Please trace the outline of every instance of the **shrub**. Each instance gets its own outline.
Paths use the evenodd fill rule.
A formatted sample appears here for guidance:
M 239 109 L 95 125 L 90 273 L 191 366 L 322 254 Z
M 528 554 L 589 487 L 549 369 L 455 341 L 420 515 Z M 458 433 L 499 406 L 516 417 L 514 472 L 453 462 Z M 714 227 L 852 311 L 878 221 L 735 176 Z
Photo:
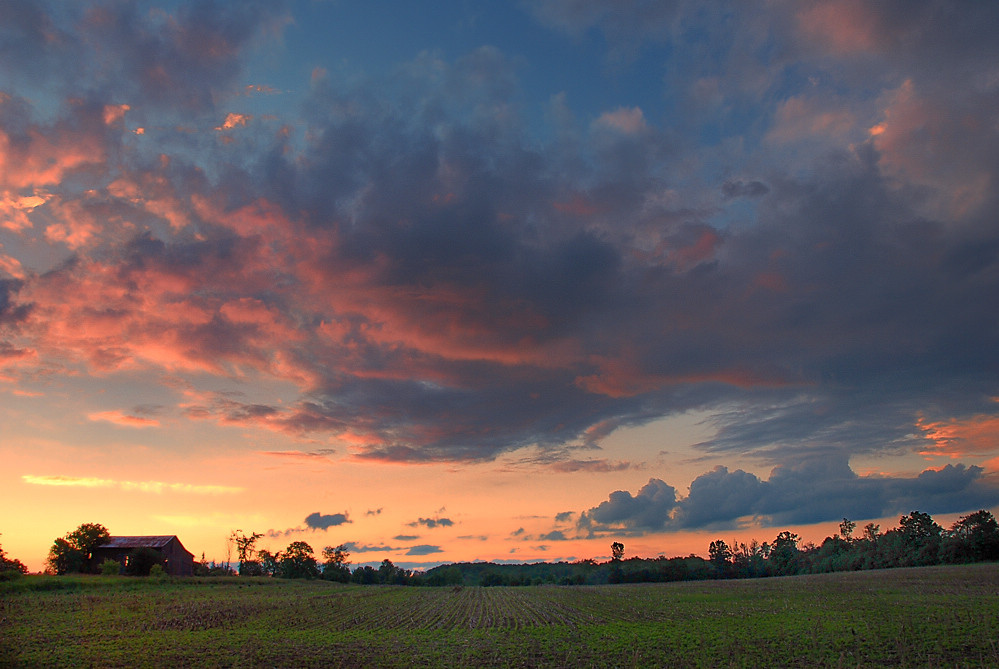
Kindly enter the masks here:
M 101 573 L 106 576 L 110 576 L 119 575 L 121 567 L 119 563 L 112 559 L 106 559 L 101 565 Z
M 150 575 L 152 567 L 158 565 L 162 566 L 164 559 L 163 555 L 159 552 L 151 548 L 146 547 L 142 547 L 133 550 L 128 554 L 125 571 L 128 575 L 139 576 L 146 576 Z
M 150 578 L 158 580 L 163 580 L 167 578 L 167 574 L 163 565 L 159 564 L 155 564 L 150 567 L 149 574 Z

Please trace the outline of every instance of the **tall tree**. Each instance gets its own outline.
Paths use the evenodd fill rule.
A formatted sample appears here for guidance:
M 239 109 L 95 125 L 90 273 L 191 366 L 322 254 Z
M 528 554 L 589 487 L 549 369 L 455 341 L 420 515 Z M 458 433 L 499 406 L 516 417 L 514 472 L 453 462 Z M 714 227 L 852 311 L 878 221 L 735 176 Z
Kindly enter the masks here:
M 899 521 L 899 528 L 891 532 L 897 532 L 901 537 L 905 554 L 901 556 L 900 564 L 908 566 L 916 566 L 936 564 L 938 560 L 943 528 L 934 521 L 930 515 L 917 511 L 913 511 L 907 516 L 902 516 Z
M 768 563 L 772 572 L 777 575 L 787 575 L 796 573 L 796 559 L 799 553 L 798 544 L 800 537 L 795 533 L 788 531 L 783 531 L 778 534 L 770 548 Z
M 304 541 L 295 541 L 290 544 L 284 552 L 281 561 L 282 576 L 286 578 L 298 578 L 313 579 L 319 577 L 319 571 L 312 547 Z
M 93 553 L 96 548 L 110 539 L 110 533 L 103 525 L 92 523 L 84 523 L 63 538 L 57 538 L 50 550 L 47 563 L 52 570 L 59 574 L 90 571 Z
M 322 552 L 323 560 L 322 576 L 324 580 L 343 582 L 349 582 L 351 574 L 349 568 L 349 553 L 345 544 L 334 547 L 332 546 L 326 546 Z
M 991 513 L 985 510 L 980 510 L 972 514 L 962 517 L 952 525 L 945 542 L 947 561 L 956 562 L 972 562 L 994 560 L 999 559 L 999 523 Z
M 238 529 L 232 532 L 230 539 L 236 546 L 237 556 L 240 562 L 239 571 L 239 576 L 257 576 L 262 575 L 262 569 L 260 564 L 256 559 L 256 551 L 254 547 L 257 540 L 264 535 L 256 532 L 246 535 L 242 530 Z

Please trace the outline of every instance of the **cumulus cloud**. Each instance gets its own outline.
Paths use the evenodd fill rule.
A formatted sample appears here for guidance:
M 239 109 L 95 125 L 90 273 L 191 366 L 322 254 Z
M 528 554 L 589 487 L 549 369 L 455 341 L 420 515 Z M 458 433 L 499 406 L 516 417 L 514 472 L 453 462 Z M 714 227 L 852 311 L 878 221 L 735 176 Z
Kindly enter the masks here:
M 306 527 L 315 530 L 324 530 L 352 522 L 346 513 L 326 514 L 321 514 L 317 511 L 308 515 L 304 520 Z
M 742 470 L 730 471 L 722 465 L 696 478 L 691 484 L 687 497 L 677 498 L 673 488 L 653 477 L 635 496 L 627 491 L 615 491 L 601 504 L 581 513 L 577 525 L 578 529 L 591 535 L 611 531 L 624 531 L 638 534 L 708 528 L 727 529 L 749 521 L 759 522 L 766 526 L 805 524 L 848 518 L 862 520 L 919 510 L 928 513 L 953 513 L 994 506 L 999 502 L 999 486 L 981 467 L 949 464 L 939 469 L 928 469 L 914 477 L 855 474 L 843 457 L 832 456 L 774 468 L 767 480 Z

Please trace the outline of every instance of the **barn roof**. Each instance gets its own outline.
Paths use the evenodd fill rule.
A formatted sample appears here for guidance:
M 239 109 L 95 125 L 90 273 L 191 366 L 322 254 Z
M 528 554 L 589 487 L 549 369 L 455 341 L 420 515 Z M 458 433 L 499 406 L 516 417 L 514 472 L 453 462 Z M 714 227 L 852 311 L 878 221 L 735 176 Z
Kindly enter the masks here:
M 168 544 L 173 540 L 177 540 L 176 535 L 162 535 L 160 536 L 116 536 L 110 537 L 108 541 L 100 545 L 99 548 L 162 548 Z

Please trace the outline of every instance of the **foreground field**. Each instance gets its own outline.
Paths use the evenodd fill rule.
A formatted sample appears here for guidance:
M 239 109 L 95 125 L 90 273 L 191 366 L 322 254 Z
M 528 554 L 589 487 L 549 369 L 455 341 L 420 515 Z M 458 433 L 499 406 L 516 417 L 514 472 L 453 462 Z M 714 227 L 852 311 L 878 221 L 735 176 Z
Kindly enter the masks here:
M 348 586 L 317 582 L 224 579 L 152 581 L 119 577 L 26 577 L 0 588 L 0 666 L 229 666 L 552 667 L 877 666 L 999 666 L 999 564 L 985 564 L 739 581 L 607 586 L 495 588 L 413 588 L 386 586 Z

